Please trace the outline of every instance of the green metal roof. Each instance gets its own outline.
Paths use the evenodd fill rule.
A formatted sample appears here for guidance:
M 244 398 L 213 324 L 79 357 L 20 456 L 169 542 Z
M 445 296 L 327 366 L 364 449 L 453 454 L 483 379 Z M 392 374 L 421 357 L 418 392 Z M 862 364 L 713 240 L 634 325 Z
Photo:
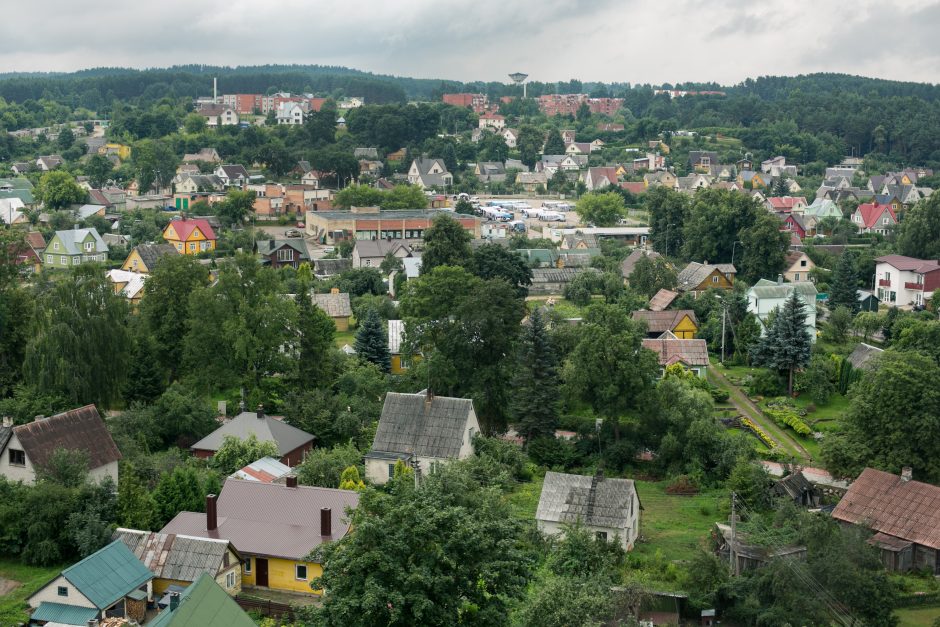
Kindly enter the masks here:
M 121 540 L 117 540 L 63 571 L 62 575 L 86 597 L 100 609 L 105 609 L 155 576 L 140 562 Z
M 27 189 L 15 189 L 0 189 L 0 199 L 13 198 L 18 198 L 22 200 L 24 204 L 30 205 L 35 204 L 35 200 L 31 190 Z
M 30 190 L 34 188 L 32 182 L 28 179 L 24 177 L 13 177 L 11 178 L 0 178 L 0 187 L 8 186 L 14 189 L 26 189 Z
M 98 614 L 98 609 L 63 604 L 51 602 L 43 602 L 35 609 L 30 618 L 34 621 L 44 621 L 70 625 L 75 625 L 86 626 L 89 620 L 97 618 Z
M 255 623 L 227 593 L 218 585 L 210 575 L 204 573 L 182 593 L 178 607 L 174 611 L 164 610 L 147 627 L 255 627 Z

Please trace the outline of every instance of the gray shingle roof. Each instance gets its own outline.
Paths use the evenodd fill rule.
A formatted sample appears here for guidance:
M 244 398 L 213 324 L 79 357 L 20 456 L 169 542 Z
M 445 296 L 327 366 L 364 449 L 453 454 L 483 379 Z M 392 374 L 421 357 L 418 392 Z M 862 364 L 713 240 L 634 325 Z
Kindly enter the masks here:
M 352 268 L 352 260 L 347 258 L 345 259 L 320 259 L 314 260 L 314 274 L 319 277 L 330 277 L 341 273 L 344 271 Z
M 115 540 L 121 540 L 141 562 L 159 578 L 170 579 L 181 581 L 195 581 L 201 573 L 206 573 L 214 577 L 225 568 L 224 556 L 230 546 L 228 541 L 130 529 L 118 528 L 111 537 Z
M 352 311 L 350 301 L 349 293 L 328 293 L 326 294 L 311 294 L 313 304 L 321 309 L 331 318 L 342 317 L 348 317 L 352 315 Z
M 86 229 L 74 229 L 70 230 L 56 231 L 56 235 L 63 246 L 65 253 L 71 255 L 82 254 L 82 250 L 80 244 L 90 232 L 95 241 L 95 252 L 106 252 L 109 250 L 108 246 L 94 228 L 88 228 Z
M 654 260 L 661 257 L 661 255 L 655 251 L 643 249 L 634 249 L 621 263 L 621 272 L 623 277 L 629 279 L 629 278 L 633 271 L 637 262 L 644 257 L 648 257 L 652 260 Z
M 175 247 L 169 244 L 141 244 L 136 247 L 137 252 L 144 264 L 150 272 L 153 272 L 156 265 L 161 258 L 168 255 L 177 255 L 179 254 Z
M 357 240 L 354 244 L 357 255 L 362 258 L 384 257 L 388 252 L 396 253 L 400 248 L 404 248 L 408 255 L 412 255 L 412 249 L 404 241 L 395 239 L 389 240 L 378 239 L 376 240 Z
M 789 297 L 792 291 L 796 291 L 800 299 L 807 305 L 815 307 L 816 297 L 818 292 L 814 284 L 810 282 L 804 282 L 779 283 L 766 279 L 761 279 L 750 288 L 749 293 L 754 295 L 759 299 L 785 299 Z
M 253 433 L 260 442 L 272 441 L 277 444 L 279 455 L 284 455 L 313 440 L 315 436 L 267 415 L 259 419 L 256 412 L 242 412 L 192 446 L 193 450 L 217 451 L 221 446 L 225 436 L 231 436 L 246 440 Z
M 688 290 L 693 289 L 702 283 L 716 268 L 725 275 L 737 273 L 735 267 L 730 264 L 704 264 L 696 262 L 690 262 L 679 274 L 677 278 L 677 282 L 681 289 Z
M 424 457 L 447 458 L 456 458 L 462 445 L 467 421 L 473 413 L 473 405 L 471 399 L 433 396 L 429 403 L 425 394 L 408 394 L 389 392 L 386 397 L 372 448 L 372 452 L 383 452 L 413 454 Z
M 633 480 L 546 472 L 536 515 L 537 520 L 575 524 L 579 522 L 588 525 L 612 528 L 625 528 L 631 523 L 630 509 L 635 489 Z

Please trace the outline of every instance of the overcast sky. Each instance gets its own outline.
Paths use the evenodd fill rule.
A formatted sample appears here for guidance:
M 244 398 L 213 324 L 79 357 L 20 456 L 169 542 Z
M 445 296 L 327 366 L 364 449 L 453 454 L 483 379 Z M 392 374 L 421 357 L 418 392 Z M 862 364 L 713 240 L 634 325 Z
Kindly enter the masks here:
M 318 63 L 407 76 L 464 80 L 506 80 L 507 72 L 528 72 L 531 80 L 554 81 L 575 78 L 585 81 L 650 83 L 711 80 L 730 85 L 749 77 L 828 71 L 935 83 L 940 65 L 940 1 L 892 0 L 766 0 L 746 3 L 733 0 L 278 0 L 46 0 L 42 2 L 15 2 L 16 10 L 0 23 L 0 68 L 4 71 L 69 70 L 101 66 L 159 67 L 192 63 L 247 65 L 270 63 Z

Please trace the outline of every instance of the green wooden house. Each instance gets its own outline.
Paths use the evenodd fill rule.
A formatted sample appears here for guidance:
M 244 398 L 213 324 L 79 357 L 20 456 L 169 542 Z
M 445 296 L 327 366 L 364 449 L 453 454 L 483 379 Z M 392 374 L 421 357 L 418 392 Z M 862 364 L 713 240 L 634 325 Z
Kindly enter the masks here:
M 171 597 L 167 608 L 158 615 L 148 626 L 152 627 L 255 627 L 255 623 L 241 608 L 213 579 L 210 575 L 204 573 L 177 597 Z
M 90 262 L 103 262 L 107 261 L 108 246 L 94 228 L 87 228 L 57 231 L 47 246 L 43 254 L 42 263 L 45 268 L 66 268 Z

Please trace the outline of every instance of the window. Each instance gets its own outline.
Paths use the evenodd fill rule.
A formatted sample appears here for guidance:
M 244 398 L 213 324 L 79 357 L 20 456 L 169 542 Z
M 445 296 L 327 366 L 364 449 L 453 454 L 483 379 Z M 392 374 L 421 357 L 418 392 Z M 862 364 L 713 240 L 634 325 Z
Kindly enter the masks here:
M 61 597 L 67 597 L 68 595 L 68 588 L 65 586 L 58 586 L 57 589 L 57 595 Z
M 251 558 L 249 558 L 243 561 L 243 569 L 246 574 L 251 574 L 252 570 L 252 563 Z
M 805 267 L 807 266 L 807 262 L 805 259 L 801 259 L 800 264 L 801 267 Z
M 226 587 L 231 588 L 235 587 L 235 572 L 230 572 L 226 574 Z
M 79 265 L 81 260 L 79 256 L 77 256 L 73 258 L 73 265 Z M 92 255 L 91 260 L 94 260 L 94 256 L 93 257 Z
M 289 248 L 277 250 L 277 260 L 282 262 L 286 262 L 293 261 L 293 249 Z
M 93 250 L 93 242 L 87 242 L 84 244 L 84 248 L 86 251 L 90 251 Z
M 60 264 L 64 265 L 68 265 L 68 258 L 65 256 L 60 256 Z
M 370 267 L 372 266 L 372 260 L 370 259 L 366 259 L 365 262 L 365 266 Z
M 298 580 L 302 580 L 307 581 L 307 564 L 295 564 L 295 578 Z
M 54 259 L 53 255 L 46 255 L 46 263 L 51 264 L 53 263 L 53 259 Z
M 883 224 L 887 225 L 888 223 L 889 225 L 889 219 L 888 217 L 884 217 L 883 220 Z
M 196 249 L 196 243 L 192 242 L 189 245 L 189 250 L 191 251 L 195 251 Z
M 718 283 L 719 281 L 719 277 L 715 276 L 713 276 L 712 279 L 712 283 Z
M 25 451 L 21 450 L 13 449 L 9 449 L 9 461 L 10 465 L 19 466 L 25 466 L 26 462 Z
M 608 537 L 607 532 L 602 531 L 598 531 L 597 533 L 596 531 L 596 536 L 597 540 L 606 541 Z
M 394 476 L 394 471 L 395 465 L 393 464 L 388 464 L 388 475 L 389 479 L 393 478 Z
M 53 245 L 53 250 L 58 251 L 59 249 L 59 242 L 54 242 Z
M 800 273 L 794 273 L 794 281 L 800 281 Z

